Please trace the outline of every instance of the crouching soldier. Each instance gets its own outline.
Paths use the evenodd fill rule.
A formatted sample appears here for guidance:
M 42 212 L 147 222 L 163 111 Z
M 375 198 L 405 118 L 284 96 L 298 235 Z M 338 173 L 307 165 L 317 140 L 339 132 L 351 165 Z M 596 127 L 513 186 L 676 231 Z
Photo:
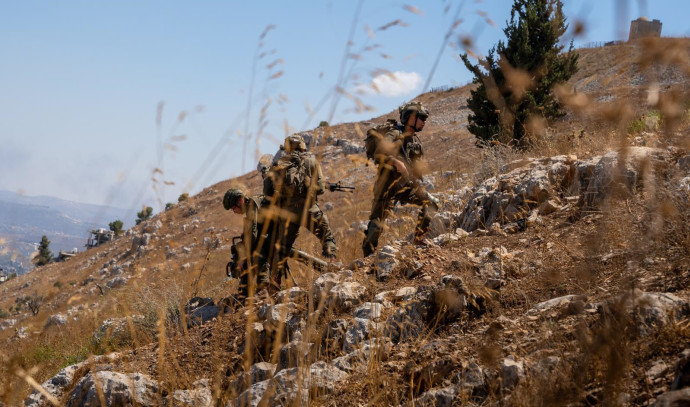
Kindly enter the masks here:
M 282 275 L 289 272 L 287 262 L 301 226 L 312 232 L 321 242 L 323 255 L 330 260 L 335 259 L 337 246 L 327 218 L 317 203 L 317 197 L 325 192 L 321 168 L 315 156 L 307 151 L 305 142 L 301 136 L 293 135 L 285 138 L 284 153 L 270 168 L 264 181 L 264 202 L 266 212 L 273 225 L 273 230 L 268 233 L 269 249 L 277 251 L 276 255 L 268 254 L 272 260 L 270 270 L 270 283 L 275 288 L 279 287 Z
M 243 214 L 243 230 L 240 239 L 234 238 L 231 250 L 233 259 L 227 267 L 232 270 L 233 277 L 239 278 L 238 301 L 245 301 L 247 297 L 254 296 L 257 290 L 257 277 L 259 266 L 265 262 L 265 258 L 262 254 L 261 249 L 264 240 L 262 233 L 264 226 L 263 217 L 261 213 L 261 202 L 256 198 L 247 196 L 239 189 L 233 188 L 226 192 L 223 199 L 223 205 L 226 210 L 231 210 L 236 214 Z

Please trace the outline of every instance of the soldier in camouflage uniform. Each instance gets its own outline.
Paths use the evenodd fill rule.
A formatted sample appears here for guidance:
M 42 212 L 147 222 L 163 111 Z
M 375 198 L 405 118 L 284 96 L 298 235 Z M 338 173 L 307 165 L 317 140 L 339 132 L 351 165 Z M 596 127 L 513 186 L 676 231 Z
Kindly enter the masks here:
M 257 270 L 262 269 L 261 265 L 266 262 L 265 250 L 261 251 L 264 239 L 263 234 L 264 225 L 260 202 L 257 198 L 247 196 L 239 189 L 233 188 L 226 192 L 223 199 L 223 205 L 226 210 L 232 210 L 234 213 L 243 215 L 243 224 L 242 237 L 243 243 L 241 248 L 235 248 L 240 253 L 239 263 L 234 266 L 242 271 L 239 277 L 240 282 L 238 296 L 238 300 L 244 300 L 249 296 L 253 296 L 257 289 Z
M 300 226 L 307 227 L 321 242 L 323 255 L 331 260 L 335 258 L 337 246 L 327 218 L 317 203 L 317 197 L 325 191 L 321 167 L 313 154 L 307 152 L 306 145 L 302 137 L 298 135 L 293 135 L 286 138 L 284 146 L 285 154 L 273 164 L 264 180 L 264 204 L 273 224 L 273 230 L 269 232 L 267 239 L 269 243 L 269 258 L 271 258 L 270 277 L 272 286 L 279 286 L 282 275 L 288 273 L 287 260 L 294 243 L 298 236 Z
M 416 133 L 422 130 L 429 115 L 428 110 L 419 102 L 411 102 L 400 107 L 399 111 L 402 124 L 394 127 L 386 133 L 378 144 L 374 157 L 378 167 L 374 190 L 374 198 L 368 225 L 362 246 L 364 257 L 369 256 L 375 251 L 385 222 L 396 202 L 414 204 L 422 207 L 418 217 L 415 233 L 415 242 L 420 242 L 428 231 L 431 220 L 431 211 L 438 208 L 435 199 L 419 184 L 422 177 L 421 165 L 423 157 L 423 151 L 421 143 Z

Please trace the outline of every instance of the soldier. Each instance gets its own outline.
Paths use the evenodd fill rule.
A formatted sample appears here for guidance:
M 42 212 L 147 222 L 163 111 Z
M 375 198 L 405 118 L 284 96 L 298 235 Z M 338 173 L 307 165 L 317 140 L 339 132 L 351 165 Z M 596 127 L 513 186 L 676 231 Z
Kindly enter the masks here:
M 431 220 L 431 210 L 438 208 L 434 198 L 421 186 L 423 150 L 421 143 L 416 133 L 422 130 L 429 115 L 428 110 L 419 102 L 413 102 L 403 105 L 399 109 L 401 124 L 394 126 L 386 132 L 378 143 L 374 155 L 374 159 L 378 166 L 377 175 L 374 187 L 374 198 L 368 225 L 362 246 L 364 257 L 369 256 L 375 251 L 385 222 L 396 202 L 414 204 L 422 207 L 418 217 L 415 233 L 415 243 L 421 242 L 428 231 Z
M 300 226 L 307 227 L 321 242 L 323 255 L 330 260 L 335 259 L 337 246 L 326 216 L 317 204 L 317 196 L 325 192 L 321 167 L 313 154 L 307 152 L 306 145 L 302 137 L 298 135 L 293 135 L 286 138 L 284 146 L 285 154 L 273 163 L 264 180 L 264 205 L 269 205 L 267 212 L 273 222 L 273 230 L 269 232 L 269 256 L 272 260 L 270 277 L 272 285 L 279 286 L 282 275 L 288 272 L 287 259 L 298 235 Z M 275 256 L 270 252 L 278 250 Z
M 257 198 L 247 196 L 239 189 L 234 188 L 228 190 L 225 194 L 223 200 L 223 205 L 226 210 L 231 210 L 236 214 L 243 214 L 242 247 L 232 247 L 238 254 L 237 264 L 232 265 L 239 271 L 239 278 L 240 282 L 238 295 L 238 299 L 244 300 L 249 296 L 253 296 L 257 289 L 257 271 L 259 269 L 259 264 L 265 262 L 265 256 L 262 255 L 261 247 L 263 243 L 262 232 L 264 227 L 263 222 L 263 217 L 260 212 L 261 204 Z

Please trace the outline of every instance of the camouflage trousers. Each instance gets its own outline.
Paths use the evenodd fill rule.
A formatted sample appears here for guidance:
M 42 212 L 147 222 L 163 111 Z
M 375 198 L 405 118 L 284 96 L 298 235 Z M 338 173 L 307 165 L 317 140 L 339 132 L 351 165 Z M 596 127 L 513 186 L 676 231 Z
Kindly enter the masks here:
M 300 208 L 290 208 L 285 213 L 289 215 L 274 221 L 273 229 L 266 241 L 269 241 L 268 255 L 270 266 L 264 266 L 263 281 L 275 287 L 280 287 L 282 276 L 289 272 L 289 267 L 287 262 L 294 244 L 299 234 L 299 229 L 303 226 L 313 233 L 320 240 L 322 247 L 322 254 L 326 257 L 334 257 L 337 250 L 336 242 L 327 217 L 315 202 L 305 212 Z
M 374 198 L 368 224 L 362 244 L 363 253 L 365 257 L 370 255 L 375 251 L 385 224 L 385 219 L 389 217 L 396 202 L 403 204 L 414 204 L 422 207 L 418 215 L 415 231 L 415 236 L 420 237 L 428 232 L 432 217 L 433 211 L 438 208 L 424 188 L 416 182 L 403 183 L 400 178 L 389 177 L 384 174 L 378 177 L 374 189 Z

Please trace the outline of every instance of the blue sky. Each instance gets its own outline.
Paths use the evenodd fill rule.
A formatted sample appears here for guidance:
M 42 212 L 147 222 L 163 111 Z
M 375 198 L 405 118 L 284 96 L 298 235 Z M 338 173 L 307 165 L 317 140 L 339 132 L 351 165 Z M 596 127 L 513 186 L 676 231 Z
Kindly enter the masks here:
M 482 54 L 503 37 L 502 30 L 509 15 L 511 0 L 398 2 L 394 1 L 173 1 L 40 1 L 0 2 L 0 189 L 35 195 L 50 195 L 70 200 L 138 209 L 146 203 L 157 211 L 184 192 L 196 193 L 205 186 L 253 170 L 258 153 L 274 152 L 286 133 L 311 129 L 323 119 L 333 123 L 361 120 L 385 113 L 420 93 L 428 81 L 430 87 L 466 84 L 472 77 L 457 59 L 459 38 L 471 36 Z M 626 38 L 629 21 L 642 15 L 662 20 L 664 36 L 689 35 L 690 25 L 686 20 L 687 0 L 641 1 L 581 1 L 564 1 L 569 22 L 585 21 L 586 35 L 575 39 L 576 44 Z M 376 110 L 357 113 L 353 100 L 332 97 L 336 84 L 352 95 L 369 83 L 379 70 L 400 73 L 398 83 L 378 82 L 381 93 L 359 94 L 362 103 Z M 444 37 L 458 14 L 461 20 L 444 46 Z M 442 50 L 441 59 L 430 79 L 433 63 Z M 397 20 L 402 21 L 383 30 L 378 29 Z M 358 57 L 343 59 L 348 52 Z M 319 108 L 312 117 L 307 110 Z M 265 118 L 258 117 L 266 105 Z

